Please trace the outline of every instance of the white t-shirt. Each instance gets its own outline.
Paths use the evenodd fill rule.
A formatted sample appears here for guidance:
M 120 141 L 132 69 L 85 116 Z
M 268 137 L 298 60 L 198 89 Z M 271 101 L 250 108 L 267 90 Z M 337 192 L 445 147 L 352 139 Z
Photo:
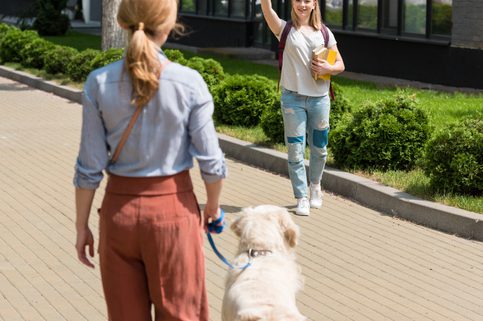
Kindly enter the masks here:
M 307 33 L 299 31 L 292 27 L 287 37 L 283 57 L 283 64 L 281 74 L 281 86 L 286 89 L 303 95 L 315 97 L 327 95 L 329 88 L 329 81 L 323 80 L 314 80 L 311 73 L 312 50 L 324 43 L 324 39 L 320 30 L 313 30 Z M 327 47 L 332 47 L 337 43 L 332 32 L 328 28 L 329 39 Z M 287 21 L 282 20 L 282 27 L 279 35 L 275 35 L 279 41 Z

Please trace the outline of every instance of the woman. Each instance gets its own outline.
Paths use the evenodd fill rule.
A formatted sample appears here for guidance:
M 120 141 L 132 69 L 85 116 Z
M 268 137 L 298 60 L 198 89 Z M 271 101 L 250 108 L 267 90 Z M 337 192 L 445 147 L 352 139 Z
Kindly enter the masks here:
M 312 50 L 325 43 L 321 31 L 322 25 L 321 16 L 317 0 L 292 0 L 292 6 L 291 17 L 293 25 L 287 37 L 283 57 L 283 64 L 281 74 L 281 83 L 282 91 L 281 104 L 284 122 L 285 140 L 288 147 L 288 163 L 289 173 L 295 197 L 297 201 L 296 214 L 306 216 L 310 215 L 310 208 L 320 208 L 322 204 L 322 194 L 320 185 L 327 155 L 327 147 L 329 124 L 330 100 L 328 95 L 329 81 L 323 80 L 314 80 L 312 73 L 319 75 L 335 75 L 345 70 L 342 58 L 337 48 L 336 41 L 332 32 L 328 29 L 329 39 L 326 47 L 335 51 L 337 55 L 335 63 L 331 66 L 326 60 L 312 59 Z M 282 32 L 287 22 L 279 18 L 276 12 L 272 9 L 270 0 L 261 0 L 262 10 L 266 21 L 270 29 L 280 41 Z M 310 182 L 310 202 L 307 195 L 307 178 L 304 163 L 305 140 L 306 136 L 310 150 L 309 176 Z
M 197 72 L 167 60 L 160 50 L 172 30 L 176 28 L 177 0 L 121 0 L 117 18 L 119 24 L 129 32 L 129 42 L 125 57 L 121 60 L 92 72 L 85 83 L 83 97 L 83 120 L 81 142 L 74 181 L 76 188 L 76 222 L 77 236 L 76 247 L 79 260 L 89 267 L 94 267 L 86 255 L 86 250 L 93 256 L 94 240 L 87 221 L 95 191 L 103 177 L 103 169 L 110 173 L 100 213 L 100 239 L 99 250 L 101 275 L 110 321 L 140 321 L 151 320 L 151 305 L 154 305 L 155 320 L 209 320 L 205 284 L 203 242 L 203 224 L 188 170 L 193 166 L 193 157 L 197 158 L 206 189 L 207 201 L 204 210 L 204 225 L 219 215 L 219 203 L 222 181 L 226 174 L 224 158 L 219 146 L 212 119 L 213 105 L 212 98 L 204 81 Z M 120 141 L 131 119 L 135 121 L 124 145 Z M 140 111 L 137 121 L 132 116 L 136 110 Z

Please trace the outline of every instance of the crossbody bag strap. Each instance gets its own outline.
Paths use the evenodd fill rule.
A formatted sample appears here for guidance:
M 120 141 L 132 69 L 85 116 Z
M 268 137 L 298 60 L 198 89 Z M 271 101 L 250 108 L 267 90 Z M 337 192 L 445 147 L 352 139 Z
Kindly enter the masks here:
M 113 155 L 110 161 L 111 166 L 114 162 L 115 164 L 118 159 L 121 152 L 129 136 L 132 129 L 138 118 L 140 113 L 143 108 L 143 106 L 138 106 L 135 111 L 129 122 L 127 127 L 124 131 Z
M 112 164 L 116 163 L 123 148 L 138 118 L 140 113 L 144 106 L 138 106 L 135 111 L 122 135 L 120 140 L 111 159 L 109 163 L 112 165 Z M 165 60 L 161 65 L 160 70 L 162 71 L 166 65 L 170 62 L 169 60 Z

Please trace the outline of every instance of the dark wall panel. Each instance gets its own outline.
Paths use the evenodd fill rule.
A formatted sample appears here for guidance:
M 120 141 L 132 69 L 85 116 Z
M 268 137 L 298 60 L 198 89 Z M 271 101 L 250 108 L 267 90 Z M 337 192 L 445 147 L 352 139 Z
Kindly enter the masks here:
M 338 42 L 338 46 L 344 59 L 348 71 L 398 78 L 451 86 L 477 88 L 483 88 L 483 50 L 468 49 L 451 47 L 447 45 L 379 38 L 359 35 L 351 35 L 334 32 Z
M 10 16 L 20 16 L 26 12 L 28 10 L 35 4 L 36 0 L 1 0 L 0 3 L 0 13 L 1 15 Z
M 170 39 L 170 41 L 192 46 L 201 47 L 244 47 L 249 46 L 252 42 L 252 23 L 246 21 L 198 17 L 194 16 L 181 16 L 180 20 L 187 28 L 188 34 L 178 39 Z

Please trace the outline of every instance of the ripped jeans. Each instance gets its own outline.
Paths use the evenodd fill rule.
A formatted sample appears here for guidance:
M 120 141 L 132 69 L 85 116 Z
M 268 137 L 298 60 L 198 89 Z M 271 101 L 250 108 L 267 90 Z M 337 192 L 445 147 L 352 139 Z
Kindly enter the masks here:
M 325 166 L 327 154 L 327 150 L 329 125 L 330 100 L 328 95 L 317 97 L 304 96 L 292 91 L 282 89 L 281 105 L 284 123 L 285 141 L 288 148 L 288 170 L 292 185 L 295 198 L 307 197 L 307 176 L 304 163 L 304 155 L 307 138 L 310 150 L 309 173 L 309 179 L 312 184 L 320 184 Z

